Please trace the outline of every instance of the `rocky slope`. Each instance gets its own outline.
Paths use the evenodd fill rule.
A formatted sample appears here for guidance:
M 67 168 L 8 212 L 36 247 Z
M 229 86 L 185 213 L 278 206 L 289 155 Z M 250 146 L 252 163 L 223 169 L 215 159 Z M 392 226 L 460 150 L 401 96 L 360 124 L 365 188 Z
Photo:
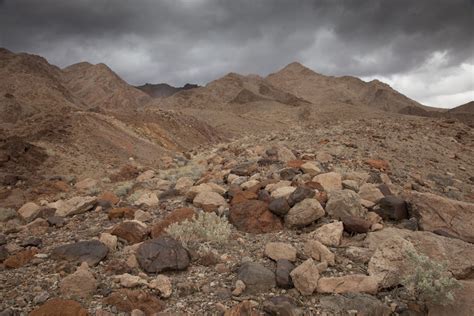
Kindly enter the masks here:
M 147 83 L 140 86 L 136 86 L 136 88 L 144 92 L 150 96 L 154 98 L 159 98 L 168 97 L 180 91 L 194 89 L 200 87 L 195 84 L 186 84 L 182 87 L 175 87 L 165 83 L 155 84 L 151 84 Z
M 16 187 L 4 188 L 3 194 L 11 205 L 1 209 L 1 246 L 2 262 L 0 291 L 3 298 L 0 309 L 43 315 L 68 310 L 73 315 L 91 314 L 200 315 L 332 315 L 361 314 L 366 315 L 445 314 L 447 310 L 458 315 L 472 314 L 474 242 L 473 148 L 474 138 L 473 130 L 461 123 L 409 116 L 406 120 L 384 119 L 353 120 L 319 126 L 294 127 L 285 131 L 243 138 L 169 162 L 167 168 L 150 169 L 133 162 L 108 172 L 107 177 L 71 178 L 64 176 L 48 180 L 40 186 L 24 191 L 26 198 L 14 193 Z M 413 270 L 407 255 L 409 249 L 437 261 L 447 261 L 448 270 L 462 284 L 462 289 L 456 290 L 453 302 L 439 300 L 437 306 L 416 300 L 401 280 Z M 230 237 L 205 242 L 192 239 L 185 243 L 166 237 L 166 227 L 202 212 L 214 213 L 230 222 Z

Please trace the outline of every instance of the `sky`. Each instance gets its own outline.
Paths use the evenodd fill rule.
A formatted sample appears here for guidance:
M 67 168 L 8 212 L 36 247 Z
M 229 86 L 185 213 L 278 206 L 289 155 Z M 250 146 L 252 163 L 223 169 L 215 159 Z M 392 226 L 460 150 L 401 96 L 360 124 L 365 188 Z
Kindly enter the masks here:
M 133 0 L 0 0 L 0 46 L 16 52 L 27 52 L 42 55 L 51 63 L 63 67 L 81 61 L 106 64 L 128 82 L 135 85 L 165 82 L 175 85 L 190 83 L 204 84 L 231 72 L 266 75 L 282 68 L 293 61 L 297 61 L 319 73 L 327 75 L 352 75 L 367 80 L 378 79 L 387 83 L 397 90 L 422 104 L 440 107 L 452 107 L 474 100 L 474 0 L 282 0 Z

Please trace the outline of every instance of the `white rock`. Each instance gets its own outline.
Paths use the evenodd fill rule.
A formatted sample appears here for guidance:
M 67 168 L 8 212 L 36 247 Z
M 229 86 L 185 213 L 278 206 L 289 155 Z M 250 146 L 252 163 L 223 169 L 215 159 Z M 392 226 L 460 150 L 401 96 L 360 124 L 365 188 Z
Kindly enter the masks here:
M 313 179 L 314 182 L 318 182 L 323 188 L 326 192 L 330 192 L 336 190 L 341 190 L 342 188 L 342 177 L 339 173 L 333 172 L 328 172 L 330 173 L 325 173 L 317 175 Z
M 161 275 L 157 275 L 157 277 L 151 281 L 150 280 L 149 286 L 150 288 L 155 289 L 159 291 L 161 296 L 165 298 L 167 298 L 171 296 L 172 292 L 172 284 L 170 278 L 164 275 L 159 274 Z
M 340 220 L 332 223 L 326 224 L 320 227 L 311 233 L 310 232 L 310 237 L 320 241 L 323 244 L 327 246 L 334 247 L 338 247 L 342 238 L 343 230 L 343 224 Z
M 281 197 L 288 198 L 292 192 L 293 193 L 296 189 L 296 187 L 288 186 L 283 186 L 285 187 L 280 187 L 275 190 L 271 193 L 271 196 L 276 199 Z

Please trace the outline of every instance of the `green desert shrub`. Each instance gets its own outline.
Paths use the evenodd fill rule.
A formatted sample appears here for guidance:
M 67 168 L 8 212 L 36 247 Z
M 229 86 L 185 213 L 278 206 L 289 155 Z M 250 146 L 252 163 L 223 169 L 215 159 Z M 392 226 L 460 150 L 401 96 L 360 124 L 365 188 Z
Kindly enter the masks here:
M 208 242 L 223 243 L 227 241 L 231 233 L 231 226 L 225 217 L 221 217 L 214 213 L 201 212 L 190 220 L 186 220 L 179 223 L 175 223 L 169 226 L 166 230 L 167 233 L 174 238 L 181 241 L 185 245 L 191 241 Z
M 414 251 L 408 251 L 407 256 L 413 268 L 413 272 L 402 281 L 403 285 L 419 299 L 425 302 L 446 305 L 454 300 L 454 290 L 460 287 L 460 283 L 448 273 L 446 263 L 437 262 L 422 254 L 420 254 Z

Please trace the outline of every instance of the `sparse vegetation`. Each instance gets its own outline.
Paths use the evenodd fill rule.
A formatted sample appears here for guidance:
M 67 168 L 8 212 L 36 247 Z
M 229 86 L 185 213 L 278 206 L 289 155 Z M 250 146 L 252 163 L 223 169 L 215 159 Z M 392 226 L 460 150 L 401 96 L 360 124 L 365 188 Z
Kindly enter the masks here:
M 227 241 L 231 232 L 231 226 L 225 217 L 221 217 L 214 213 L 200 212 L 197 217 L 193 217 L 193 219 L 184 221 L 180 223 L 176 223 L 167 228 L 166 232 L 174 238 L 181 241 L 185 246 L 189 241 L 194 241 L 223 243 Z
M 434 261 L 422 254 L 416 252 L 410 251 L 407 254 L 410 261 L 414 268 L 413 273 L 403 280 L 403 285 L 419 299 L 425 302 L 432 302 L 438 304 L 446 305 L 454 300 L 454 295 L 453 290 L 460 287 L 460 283 L 450 275 L 446 268 L 446 264 Z

